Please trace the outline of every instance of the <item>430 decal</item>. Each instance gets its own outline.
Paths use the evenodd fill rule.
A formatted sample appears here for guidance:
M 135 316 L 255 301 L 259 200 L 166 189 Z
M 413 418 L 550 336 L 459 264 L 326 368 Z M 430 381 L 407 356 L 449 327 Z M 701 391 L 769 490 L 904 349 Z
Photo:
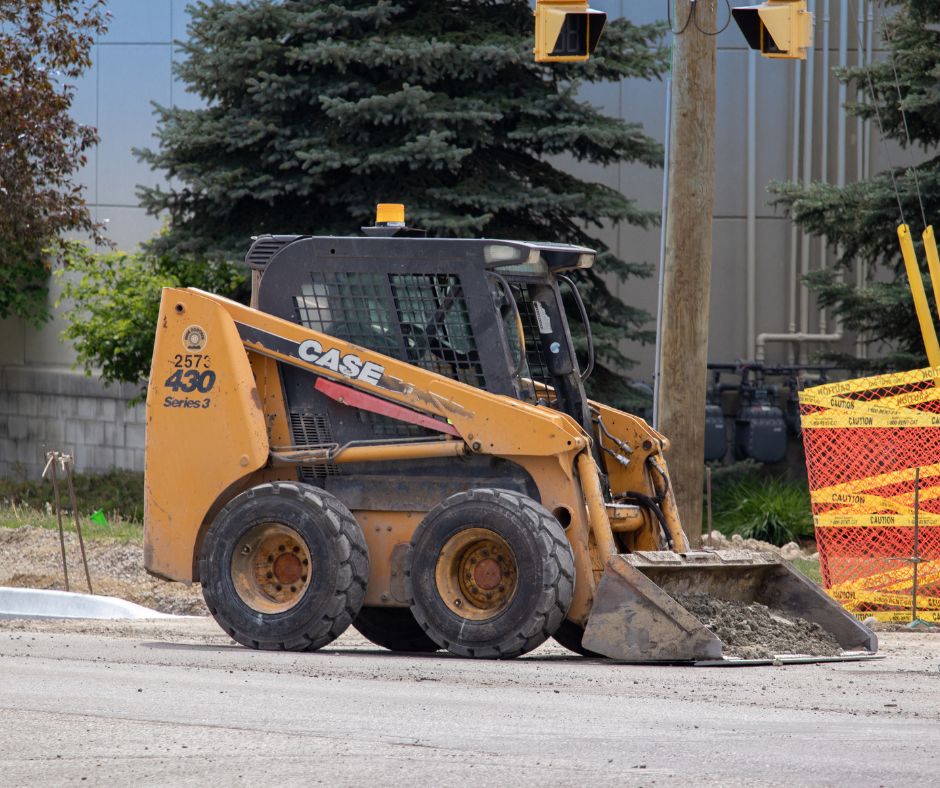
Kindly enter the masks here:
M 165 381 L 164 386 L 172 391 L 180 393 L 190 393 L 194 392 L 207 393 L 212 390 L 217 378 L 215 371 L 210 369 L 199 370 L 195 369 L 176 369 Z

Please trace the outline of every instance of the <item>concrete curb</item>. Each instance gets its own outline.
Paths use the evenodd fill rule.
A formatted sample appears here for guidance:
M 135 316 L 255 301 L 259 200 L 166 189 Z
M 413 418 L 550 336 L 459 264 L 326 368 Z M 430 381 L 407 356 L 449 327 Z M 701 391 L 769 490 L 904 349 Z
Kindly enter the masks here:
M 182 618 L 175 615 L 162 613 L 118 598 L 52 590 L 0 587 L 0 619 L 43 619 L 47 618 L 68 619 L 153 619 Z

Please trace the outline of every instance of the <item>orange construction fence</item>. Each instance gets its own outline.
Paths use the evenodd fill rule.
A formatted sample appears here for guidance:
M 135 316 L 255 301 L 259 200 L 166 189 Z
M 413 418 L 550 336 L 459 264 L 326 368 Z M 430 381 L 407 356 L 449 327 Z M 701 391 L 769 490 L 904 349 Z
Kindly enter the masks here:
M 940 367 L 921 370 L 844 381 L 806 389 L 800 393 L 802 431 L 823 584 L 829 594 L 860 619 L 870 617 L 890 621 L 910 621 L 913 617 L 940 623 Z

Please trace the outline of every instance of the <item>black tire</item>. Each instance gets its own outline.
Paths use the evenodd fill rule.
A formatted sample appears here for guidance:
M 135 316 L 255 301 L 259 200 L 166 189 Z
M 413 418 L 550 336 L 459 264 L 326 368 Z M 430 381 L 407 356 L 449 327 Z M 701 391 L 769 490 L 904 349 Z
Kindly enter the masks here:
M 361 529 L 347 508 L 334 496 L 310 485 L 286 481 L 259 485 L 233 498 L 220 512 L 207 532 L 200 557 L 200 577 L 206 604 L 219 625 L 237 642 L 256 649 L 302 651 L 319 649 L 341 635 L 358 614 L 364 598 L 369 572 L 368 552 Z
M 353 622 L 354 628 L 370 641 L 375 644 L 392 651 L 426 653 L 438 651 L 441 647 L 431 639 L 418 624 L 410 610 L 406 608 L 374 607 L 363 607 Z
M 431 510 L 415 532 L 405 571 L 406 588 L 414 618 L 431 639 L 455 655 L 478 658 L 514 658 L 534 649 L 551 636 L 564 619 L 572 599 L 575 577 L 573 555 L 562 526 L 542 505 L 520 493 L 496 489 L 477 489 L 452 496 Z M 483 597 L 492 591 L 497 601 L 492 608 Z M 484 585 L 476 573 L 483 568 L 488 565 L 482 576 L 490 584 Z M 488 556 L 473 564 L 476 555 Z M 469 590 L 462 590 L 465 576 Z
M 582 640 L 584 633 L 584 628 L 568 619 L 565 619 L 554 633 L 553 638 L 561 645 L 569 650 L 586 657 L 603 659 L 605 656 L 589 650 L 582 645 Z

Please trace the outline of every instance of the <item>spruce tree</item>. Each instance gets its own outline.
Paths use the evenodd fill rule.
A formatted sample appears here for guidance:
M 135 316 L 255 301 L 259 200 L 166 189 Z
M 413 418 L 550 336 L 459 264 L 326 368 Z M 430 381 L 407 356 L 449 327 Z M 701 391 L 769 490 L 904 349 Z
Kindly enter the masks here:
M 864 101 L 846 104 L 850 114 L 871 120 L 877 135 L 880 122 L 886 136 L 906 149 L 923 150 L 925 159 L 912 170 L 897 166 L 868 179 L 839 188 L 831 184 L 774 184 L 777 200 L 808 233 L 825 236 L 833 249 L 839 250 L 839 267 L 845 271 L 854 264 L 865 265 L 867 285 L 858 290 L 850 280 L 840 281 L 839 270 L 812 273 L 807 281 L 818 294 L 820 305 L 834 308 L 848 329 L 862 332 L 875 344 L 885 343 L 889 350 L 863 364 L 843 357 L 838 360 L 857 367 L 905 369 L 925 364 L 922 342 L 898 244 L 897 229 L 902 213 L 918 243 L 924 222 L 940 224 L 940 156 L 936 155 L 940 130 L 940 0 L 894 0 L 886 4 L 883 37 L 887 51 L 882 59 L 866 67 L 837 70 L 838 78 L 863 92 Z M 924 261 L 922 250 L 918 249 L 919 260 Z
M 599 228 L 622 222 L 647 227 L 659 219 L 613 189 L 576 178 L 558 165 L 560 155 L 608 167 L 627 161 L 660 167 L 662 150 L 637 124 L 606 116 L 578 97 L 579 84 L 658 76 L 666 65 L 660 27 L 618 20 L 608 25 L 596 57 L 584 64 L 535 64 L 532 55 L 533 16 L 528 0 L 298 0 L 216 1 L 195 5 L 178 75 L 207 105 L 199 110 L 159 107 L 159 149 L 139 152 L 142 158 L 171 178 L 169 186 L 141 190 L 142 203 L 152 212 L 170 215 L 169 231 L 152 245 L 161 254 L 230 259 L 244 254 L 250 235 L 265 233 L 349 234 L 370 221 L 377 202 L 405 203 L 409 221 L 437 236 L 480 236 L 583 244 L 600 250 L 596 268 L 582 276 L 579 284 L 590 308 L 600 364 L 594 378 L 594 394 L 625 406 L 635 397 L 621 374 L 631 363 L 617 348 L 623 339 L 649 340 L 648 313 L 619 301 L 608 287 L 613 278 L 649 275 L 645 262 L 619 259 L 595 236 Z

